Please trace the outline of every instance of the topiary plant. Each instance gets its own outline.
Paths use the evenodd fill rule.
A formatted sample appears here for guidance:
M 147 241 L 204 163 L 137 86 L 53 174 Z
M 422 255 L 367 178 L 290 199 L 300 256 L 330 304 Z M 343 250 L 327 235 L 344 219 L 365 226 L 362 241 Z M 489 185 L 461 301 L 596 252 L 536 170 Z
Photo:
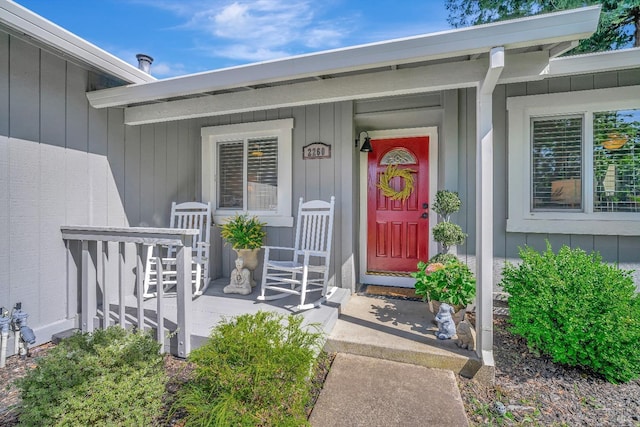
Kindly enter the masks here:
M 541 254 L 528 247 L 520 250 L 521 265 L 507 264 L 503 272 L 502 286 L 509 295 L 508 301 L 512 331 L 525 338 L 530 349 L 550 356 L 554 362 L 588 369 L 603 376 L 609 381 L 615 383 L 628 381 L 640 377 L 640 297 L 635 291 L 635 286 L 630 272 L 602 262 L 600 255 L 564 246 L 555 255 L 548 242 L 546 251 Z
M 461 200 L 456 192 L 445 190 L 439 190 L 436 194 L 436 199 L 433 205 L 433 210 L 442 217 L 442 221 L 437 224 L 433 227 L 433 232 L 434 240 L 440 243 L 442 247 L 443 253 L 447 254 L 451 246 L 462 244 L 467 236 L 459 225 L 450 222 L 450 216 L 461 208 Z

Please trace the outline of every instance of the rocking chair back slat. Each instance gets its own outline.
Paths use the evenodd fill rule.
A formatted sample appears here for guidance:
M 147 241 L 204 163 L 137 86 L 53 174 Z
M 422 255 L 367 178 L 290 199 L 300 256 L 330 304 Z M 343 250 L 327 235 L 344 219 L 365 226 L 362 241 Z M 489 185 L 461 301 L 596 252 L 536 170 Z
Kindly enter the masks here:
M 200 232 L 192 238 L 192 257 L 194 269 L 192 273 L 194 277 L 196 295 L 202 294 L 209 281 L 209 255 L 210 227 L 212 215 L 210 203 L 188 202 L 177 204 L 173 202 L 171 207 L 170 228 L 196 229 Z M 152 255 L 153 248 L 149 248 L 145 273 L 144 297 L 155 296 L 156 292 L 151 292 L 150 287 L 158 288 L 158 275 L 161 270 L 157 268 L 157 258 Z M 166 249 L 166 256 L 159 257 L 166 266 L 163 273 L 166 278 L 164 285 L 172 285 L 176 283 L 175 260 L 178 248 L 169 245 Z
M 300 197 L 295 239 L 294 248 L 278 248 L 265 246 L 265 260 L 264 264 L 260 300 L 268 300 L 281 298 L 293 294 L 302 297 L 298 309 L 305 309 L 316 305 L 330 297 L 335 288 L 327 290 L 331 249 L 335 197 L 331 197 L 331 201 L 314 200 L 305 203 Z M 293 255 L 290 261 L 279 261 L 270 257 L 270 250 L 289 250 Z M 321 292 L 320 297 L 312 303 L 305 304 L 305 297 L 312 292 Z M 265 291 L 274 291 L 279 293 L 273 295 L 267 295 Z

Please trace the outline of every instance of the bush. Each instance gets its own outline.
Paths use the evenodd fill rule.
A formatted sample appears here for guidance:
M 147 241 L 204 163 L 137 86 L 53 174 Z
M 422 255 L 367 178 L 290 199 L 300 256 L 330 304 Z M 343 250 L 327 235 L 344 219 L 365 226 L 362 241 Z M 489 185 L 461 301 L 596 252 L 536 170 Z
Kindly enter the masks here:
M 541 254 L 530 248 L 521 249 L 522 264 L 518 266 L 507 264 L 503 273 L 502 287 L 510 294 L 508 301 L 513 332 L 525 338 L 530 349 L 549 355 L 557 363 L 585 368 L 601 375 L 612 383 L 625 382 L 640 376 L 640 300 L 629 272 L 601 262 L 601 257 L 595 253 L 588 254 L 582 250 L 563 246 L 556 255 L 548 243 L 546 251 Z
M 416 279 L 415 287 L 417 295 L 423 296 L 425 300 L 427 299 L 446 303 L 454 307 L 460 308 L 465 307 L 474 300 L 476 292 L 476 281 L 473 274 L 466 264 L 454 257 L 443 263 L 437 262 L 428 264 L 423 262 L 418 262 L 418 271 L 410 274 Z
M 116 326 L 103 330 L 98 330 L 91 334 L 77 334 L 63 341 L 38 362 L 38 366 L 17 382 L 23 402 L 20 414 L 20 425 L 91 425 L 110 426 L 115 425 L 130 426 L 149 425 L 154 416 L 161 414 L 166 380 L 158 345 L 149 334 L 131 333 Z
M 213 330 L 209 340 L 200 348 L 192 352 L 189 359 L 195 364 L 194 377 L 179 393 L 173 411 L 183 411 L 187 412 L 186 425 L 207 425 L 226 426 L 230 425 L 297 426 L 306 424 L 305 405 L 310 398 L 310 386 L 309 376 L 313 369 L 322 339 L 322 333 L 302 328 L 302 316 L 285 316 L 261 311 L 255 314 L 246 314 L 222 322 Z

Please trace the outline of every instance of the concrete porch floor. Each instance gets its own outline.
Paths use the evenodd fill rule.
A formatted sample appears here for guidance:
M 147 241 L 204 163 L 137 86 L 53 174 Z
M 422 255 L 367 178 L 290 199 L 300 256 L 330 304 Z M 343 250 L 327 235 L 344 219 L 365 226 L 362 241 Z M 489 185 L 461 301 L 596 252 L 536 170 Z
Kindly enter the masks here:
M 332 352 L 340 352 L 435 368 L 446 369 L 472 378 L 481 366 L 481 362 L 474 352 L 458 348 L 453 340 L 438 340 L 433 333 L 437 328 L 432 322 L 433 318 L 425 302 L 383 296 L 351 295 L 347 289 L 338 289 L 331 299 L 316 308 L 299 312 L 295 309 L 298 299 L 293 296 L 274 301 L 260 302 L 256 300 L 260 290 L 256 287 L 250 295 L 224 294 L 222 289 L 229 283 L 226 277 L 211 282 L 205 293 L 193 300 L 192 313 L 192 331 L 191 348 L 196 349 L 209 336 L 211 329 L 223 319 L 247 313 L 255 313 L 261 310 L 267 310 L 283 314 L 302 314 L 305 322 L 318 324 L 327 335 L 326 350 Z M 164 299 L 165 330 L 176 331 L 177 308 L 175 295 L 167 294 Z M 156 298 L 150 298 L 144 302 L 145 328 L 156 329 Z M 128 318 L 134 321 L 137 317 L 137 304 L 135 296 L 129 296 L 126 301 Z M 111 303 L 111 323 L 116 323 L 117 305 Z
M 432 322 L 434 316 L 427 310 L 427 304 L 421 301 L 357 294 L 352 296 L 342 308 L 340 316 L 330 334 L 325 347 L 327 351 L 347 353 L 434 368 L 446 369 L 467 377 L 473 377 L 481 366 L 481 361 L 473 351 L 458 348 L 453 340 L 438 340 L 433 333 L 438 329 Z
M 223 288 L 230 283 L 228 278 L 221 278 L 212 281 L 203 295 L 193 299 L 191 316 L 192 320 L 191 345 L 192 349 L 198 348 L 210 334 L 212 328 L 225 318 L 230 318 L 238 315 L 263 311 L 270 311 L 282 314 L 299 314 L 303 316 L 305 324 L 318 324 L 325 333 L 329 334 L 338 318 L 340 307 L 348 301 L 351 293 L 346 289 L 337 289 L 331 298 L 318 307 L 303 311 L 298 311 L 294 308 L 299 301 L 299 297 L 292 296 L 272 301 L 261 302 L 256 300 L 260 291 L 258 285 L 250 295 L 224 294 Z M 163 299 L 163 309 L 165 317 L 164 326 L 167 331 L 175 331 L 177 327 L 177 302 L 175 294 L 168 293 Z M 145 328 L 155 329 L 157 322 L 157 297 L 144 300 Z M 134 324 L 137 317 L 137 299 L 132 295 L 127 297 L 125 302 L 127 317 Z M 116 323 L 117 311 L 118 304 L 111 302 L 111 324 Z M 172 339 L 171 347 L 176 346 Z

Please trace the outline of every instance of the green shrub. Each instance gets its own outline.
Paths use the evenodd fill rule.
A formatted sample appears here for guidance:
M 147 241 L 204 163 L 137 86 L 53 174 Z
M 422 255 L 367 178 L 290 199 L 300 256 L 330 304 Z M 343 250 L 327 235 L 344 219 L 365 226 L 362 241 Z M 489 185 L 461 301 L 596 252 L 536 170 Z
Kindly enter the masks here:
M 201 347 L 192 352 L 189 359 L 195 364 L 194 378 L 180 390 L 173 411 L 186 411 L 186 425 L 197 426 L 255 426 L 295 426 L 306 425 L 305 405 L 310 397 L 310 384 L 309 377 L 321 345 L 322 334 L 302 327 L 302 316 L 285 316 L 261 311 L 255 314 L 246 314 L 222 322 L 213 330 L 209 340 Z
M 78 425 L 110 426 L 114 425 L 131 426 L 151 425 L 154 416 L 160 415 L 166 380 L 158 345 L 149 334 L 131 333 L 115 326 L 104 330 L 98 330 L 91 334 L 77 334 L 63 341 L 38 362 L 38 366 L 17 382 L 22 398 L 20 421 L 21 425 L 55 426 Z
M 502 286 L 510 295 L 508 301 L 513 332 L 525 338 L 530 349 L 549 355 L 557 363 L 586 368 L 605 377 L 610 382 L 625 382 L 640 376 L 640 297 L 635 292 L 635 287 L 630 273 L 602 262 L 600 256 L 595 253 L 588 254 L 582 250 L 563 246 L 556 255 L 547 243 L 547 250 L 541 254 L 530 248 L 521 249 L 522 264 L 516 266 L 509 264 L 504 268 Z
M 448 260 L 443 263 L 437 262 L 427 264 L 423 262 L 418 262 L 418 271 L 410 274 L 416 279 L 415 288 L 416 294 L 430 300 L 443 302 L 455 307 L 465 307 L 475 299 L 476 289 L 476 281 L 473 274 L 466 264 L 455 257 L 451 258 L 444 256 Z

